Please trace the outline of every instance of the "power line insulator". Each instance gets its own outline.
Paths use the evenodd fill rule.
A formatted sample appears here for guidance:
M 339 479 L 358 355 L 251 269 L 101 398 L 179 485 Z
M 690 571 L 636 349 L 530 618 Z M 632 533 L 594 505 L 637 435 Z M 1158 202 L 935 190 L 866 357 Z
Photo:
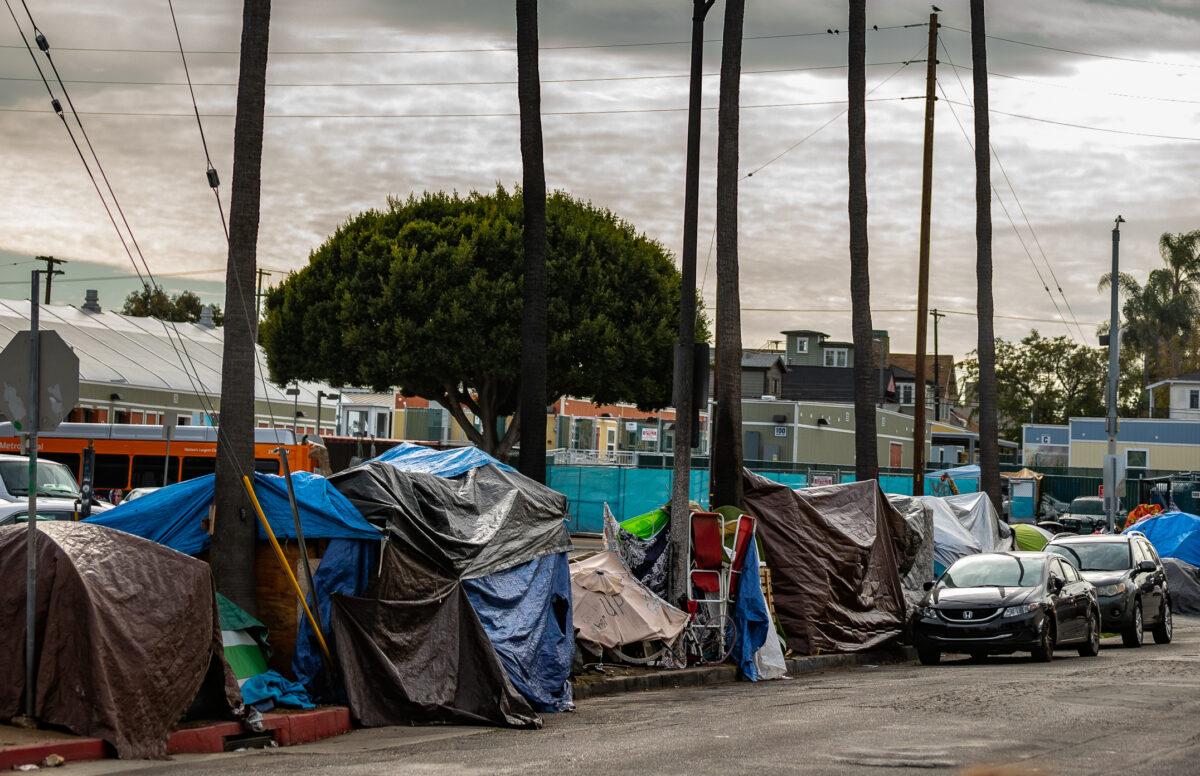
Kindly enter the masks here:
M 213 189 L 217 189 L 220 185 L 218 173 L 216 169 L 210 165 L 207 169 L 206 173 L 209 186 Z
M 62 106 L 60 102 L 57 98 L 52 98 L 52 106 L 54 110 L 58 115 L 62 116 L 63 112 Z
M 49 46 L 48 41 L 42 32 L 40 30 L 35 32 L 35 40 L 39 48 L 43 52 L 49 52 Z

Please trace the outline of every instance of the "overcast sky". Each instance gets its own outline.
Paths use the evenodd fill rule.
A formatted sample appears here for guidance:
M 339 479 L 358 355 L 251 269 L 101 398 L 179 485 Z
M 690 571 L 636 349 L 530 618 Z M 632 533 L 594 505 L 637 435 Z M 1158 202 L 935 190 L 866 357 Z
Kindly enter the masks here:
M 1100 132 L 1096 128 L 1200 139 L 1200 4 L 1190 0 L 992 0 L 988 32 L 1003 38 L 1113 57 L 1086 56 L 990 40 L 991 106 L 996 111 L 1093 128 L 1074 128 L 996 113 L 992 118 L 992 143 L 1021 202 L 1019 206 L 995 164 L 992 178 L 1020 233 L 1020 241 L 998 201 L 993 206 L 996 310 L 998 335 L 1014 339 L 1035 326 L 1048 335 L 1067 333 L 1020 242 L 1051 285 L 1048 260 L 1089 342 L 1108 308 L 1095 283 L 1109 265 L 1111 219 L 1123 213 L 1123 266 L 1141 274 L 1156 264 L 1159 233 L 1200 228 L 1200 142 Z M 513 3 L 497 0 L 293 0 L 275 3 L 269 70 L 260 265 L 296 269 L 342 220 L 395 196 L 430 189 L 483 189 L 520 180 L 518 125 L 514 116 L 462 116 L 516 113 Z M 749 174 L 831 120 L 829 125 L 741 183 L 740 250 L 745 346 L 761 346 L 784 328 L 812 327 L 849 339 L 845 94 L 846 3 L 749 0 L 745 25 L 741 169 Z M 686 73 L 688 36 L 691 4 L 685 0 L 542 0 L 542 64 L 547 183 L 614 210 L 676 253 L 681 242 L 685 112 L 561 113 L 684 107 L 687 79 L 569 80 Z M 222 267 L 225 260 L 218 213 L 204 178 L 204 159 L 165 0 L 95 2 L 28 0 L 153 271 L 164 274 Z M 130 267 L 64 129 L 48 108 L 46 95 L 10 17 L 2 16 L 0 34 L 0 252 L 50 254 Z M 913 345 L 920 180 L 922 105 L 923 88 L 924 64 L 893 64 L 925 57 L 925 26 L 868 34 L 868 89 L 880 85 L 868 107 L 870 246 L 875 327 L 890 329 L 896 351 Z M 943 42 L 939 80 L 950 100 L 937 103 L 931 306 L 966 312 L 975 310 L 973 155 L 953 112 L 971 133 L 970 78 L 970 46 L 966 0 L 940 0 Z M 208 138 L 228 203 L 237 56 L 241 4 L 224 0 L 176 0 L 179 21 Z M 715 266 L 708 266 L 714 209 L 715 111 L 707 111 L 703 128 L 699 272 L 711 306 Z M 907 0 L 869 2 L 868 24 L 887 28 L 926 21 L 929 4 Z M 942 350 L 961 356 L 975 346 L 975 318 L 959 314 L 942 321 Z M 722 2 L 708 21 L 705 72 L 719 68 Z M 718 78 L 705 78 L 705 104 L 716 106 Z M 123 111 L 177 116 L 88 115 Z M 450 53 L 384 53 L 416 49 Z

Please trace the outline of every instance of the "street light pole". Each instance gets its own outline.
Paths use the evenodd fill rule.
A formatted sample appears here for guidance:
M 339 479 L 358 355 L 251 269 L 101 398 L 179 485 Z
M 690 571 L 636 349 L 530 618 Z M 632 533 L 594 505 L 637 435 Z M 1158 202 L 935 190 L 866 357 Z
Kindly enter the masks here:
M 1112 231 L 1112 260 L 1110 290 L 1110 321 L 1108 343 L 1109 352 L 1106 431 L 1107 437 L 1107 452 L 1104 471 L 1104 500 L 1107 528 L 1110 533 L 1115 530 L 1119 503 L 1118 484 L 1117 449 L 1118 420 L 1117 409 L 1118 392 L 1120 328 L 1118 302 L 1120 224 L 1126 221 L 1119 214 L 1115 219 Z

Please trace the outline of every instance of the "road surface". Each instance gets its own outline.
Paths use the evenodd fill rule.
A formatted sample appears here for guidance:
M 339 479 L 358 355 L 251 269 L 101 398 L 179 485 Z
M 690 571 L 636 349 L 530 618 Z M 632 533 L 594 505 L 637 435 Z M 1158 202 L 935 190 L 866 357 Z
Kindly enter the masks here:
M 137 768 L 142 775 L 192 776 L 202 774 L 350 776 L 394 773 L 424 776 L 502 774 L 682 774 L 879 774 L 910 770 L 921 773 L 958 773 L 975 764 L 1016 764 L 1019 774 L 1200 774 L 1200 620 L 1177 618 L 1176 639 L 1170 646 L 1155 646 L 1149 636 L 1141 649 L 1123 649 L 1118 640 L 1106 640 L 1099 658 L 1082 658 L 1064 650 L 1049 664 L 1031 663 L 1026 656 L 990 659 L 982 666 L 955 659 L 933 669 L 912 665 L 856 668 L 755 685 L 745 683 L 605 697 L 584 701 L 576 713 L 547 716 L 544 730 L 529 732 L 443 727 L 370 730 L 307 746 L 223 755 L 185 757 L 169 763 L 84 763 L 68 766 L 61 776 L 83 776 Z

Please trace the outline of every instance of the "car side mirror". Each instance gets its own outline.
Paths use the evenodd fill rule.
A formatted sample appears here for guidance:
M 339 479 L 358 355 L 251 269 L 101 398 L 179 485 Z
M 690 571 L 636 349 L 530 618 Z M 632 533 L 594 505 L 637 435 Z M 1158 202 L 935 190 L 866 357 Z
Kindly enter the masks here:
M 928 592 L 932 590 L 936 583 L 932 581 L 926 581 L 923 586 L 924 591 Z
M 1136 569 L 1139 572 L 1151 573 L 1157 571 L 1157 566 L 1153 561 L 1143 560 L 1138 563 Z
M 1051 582 L 1052 588 L 1055 593 L 1061 592 L 1065 586 L 1065 580 L 1060 578 L 1053 578 Z

